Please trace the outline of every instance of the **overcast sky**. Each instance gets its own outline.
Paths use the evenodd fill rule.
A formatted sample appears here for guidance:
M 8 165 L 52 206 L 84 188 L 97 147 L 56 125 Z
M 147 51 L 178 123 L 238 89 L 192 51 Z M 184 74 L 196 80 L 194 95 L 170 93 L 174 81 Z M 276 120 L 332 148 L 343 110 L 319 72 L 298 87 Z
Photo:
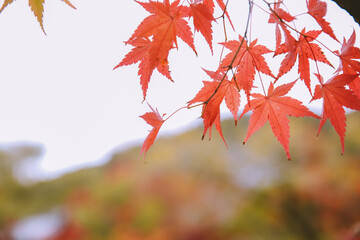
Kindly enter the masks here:
M 28 5 L 28 1 L 18 0 L 6 8 L 0 15 L 0 143 L 5 144 L 10 142 L 29 141 L 43 144 L 45 151 L 38 168 L 48 176 L 99 162 L 110 151 L 120 146 L 127 146 L 142 143 L 150 128 L 139 116 L 149 110 L 147 104 L 142 104 L 142 94 L 137 73 L 137 65 L 112 70 L 130 49 L 124 43 L 147 14 L 139 4 L 130 0 L 109 0 L 102 2 L 91 0 L 84 1 L 72 0 L 78 10 L 73 10 L 61 1 L 47 1 L 45 5 L 44 24 L 47 36 L 44 35 Z M 202 80 L 209 80 L 200 67 L 215 71 L 219 58 L 220 48 L 216 47 L 216 42 L 223 42 L 222 25 L 218 24 L 213 30 L 219 34 L 214 40 L 215 51 L 213 58 L 203 37 L 196 33 L 195 39 L 198 57 L 185 45 L 181 43 L 178 52 L 174 51 L 170 54 L 170 68 L 175 84 L 155 73 L 152 78 L 148 91 L 148 102 L 162 113 L 169 113 L 186 104 L 202 86 Z M 175 132 L 190 124 L 199 123 L 200 108 L 180 112 L 165 124 L 160 134 Z M 337 35 L 345 34 L 348 39 L 354 27 L 358 33 L 358 27 L 346 13 L 337 10 L 332 3 L 329 7 L 329 13 L 336 21 L 329 17 Z M 266 42 L 259 35 L 260 43 L 272 47 L 273 29 L 256 26 L 256 24 L 267 20 L 267 16 L 259 17 L 255 14 L 262 12 L 258 10 L 254 13 L 254 21 L 252 31 L 253 39 L 260 33 L 271 42 Z M 247 5 L 241 6 L 238 0 L 230 1 L 229 9 L 238 9 L 242 12 L 232 19 L 242 34 L 245 22 Z M 299 97 L 307 94 L 299 87 L 295 92 Z M 292 6 L 298 14 L 304 4 L 300 6 Z M 311 108 L 316 109 L 321 103 L 315 104 Z M 330 40 L 329 44 L 339 45 Z M 229 33 L 229 39 L 235 35 Z

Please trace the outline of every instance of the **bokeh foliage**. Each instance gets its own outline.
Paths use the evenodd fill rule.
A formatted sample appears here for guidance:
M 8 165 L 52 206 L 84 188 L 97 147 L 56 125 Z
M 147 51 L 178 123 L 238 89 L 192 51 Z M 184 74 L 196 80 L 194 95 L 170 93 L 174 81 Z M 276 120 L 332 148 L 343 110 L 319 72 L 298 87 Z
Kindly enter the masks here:
M 255 240 L 259 239 L 294 240 L 310 239 L 329 240 L 335 239 L 352 240 L 359 239 L 360 226 L 360 139 L 359 112 L 348 115 L 348 127 L 345 156 L 340 156 L 341 151 L 338 141 L 338 137 L 330 125 L 326 125 L 318 138 L 314 134 L 318 126 L 312 119 L 291 119 L 292 136 L 290 147 L 296 158 L 288 162 L 280 145 L 274 140 L 269 126 L 255 134 L 259 135 L 249 141 L 246 148 L 241 147 L 247 123 L 242 119 L 234 132 L 232 122 L 223 122 L 223 129 L 230 150 L 227 150 L 220 137 L 215 135 L 211 141 L 192 141 L 201 135 L 201 129 L 196 128 L 178 136 L 160 138 L 148 154 L 146 164 L 138 160 L 139 148 L 135 148 L 114 154 L 111 161 L 105 166 L 87 169 L 68 174 L 55 180 L 29 185 L 20 184 L 12 174 L 2 174 L 0 185 L 0 235 L 10 237 L 9 233 L 17 220 L 34 214 L 47 212 L 55 208 L 62 210 L 63 227 L 51 239 L 107 239 L 111 240 L 132 239 L 151 240 L 174 239 L 184 240 L 199 239 L 246 239 Z M 10 173 L 14 165 L 7 163 L 6 153 L 2 154 L 1 161 L 2 173 Z

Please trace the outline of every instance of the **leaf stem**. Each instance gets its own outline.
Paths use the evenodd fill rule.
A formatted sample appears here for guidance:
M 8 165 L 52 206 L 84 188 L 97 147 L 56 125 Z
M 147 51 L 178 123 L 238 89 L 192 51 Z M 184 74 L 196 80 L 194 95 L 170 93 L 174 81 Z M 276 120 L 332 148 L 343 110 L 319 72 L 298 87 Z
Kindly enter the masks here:
M 175 114 L 179 111 L 183 109 L 188 109 L 188 107 L 186 106 L 182 107 L 181 107 L 175 111 L 166 118 L 164 119 L 164 123 L 166 121 Z

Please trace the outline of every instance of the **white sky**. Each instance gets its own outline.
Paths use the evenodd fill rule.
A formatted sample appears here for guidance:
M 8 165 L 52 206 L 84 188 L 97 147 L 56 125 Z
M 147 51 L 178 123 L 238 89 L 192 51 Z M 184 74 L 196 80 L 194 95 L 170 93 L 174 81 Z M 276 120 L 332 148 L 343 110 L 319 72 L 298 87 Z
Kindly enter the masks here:
M 44 35 L 28 5 L 28 1 L 18 0 L 6 8 L 0 15 L 0 142 L 4 144 L 16 141 L 29 141 L 43 143 L 45 150 L 39 168 L 44 176 L 55 175 L 87 165 L 98 164 L 109 151 L 120 145 L 125 146 L 142 143 L 150 128 L 139 116 L 149 110 L 146 104 L 141 104 L 142 94 L 137 73 L 137 65 L 112 70 L 130 49 L 124 43 L 147 14 L 141 6 L 130 0 L 107 0 L 101 4 L 94 0 L 81 1 L 77 0 L 71 1 L 78 9 L 74 10 L 61 1 L 47 1 L 45 5 L 44 24 L 48 36 Z M 148 92 L 148 102 L 162 113 L 170 113 L 186 104 L 202 86 L 202 80 L 209 80 L 200 67 L 215 71 L 218 61 L 220 48 L 216 48 L 216 42 L 224 41 L 222 34 L 215 38 L 214 44 L 215 50 L 213 59 L 204 39 L 197 32 L 195 39 L 199 58 L 186 45 L 180 44 L 179 52 L 173 51 L 170 55 L 170 67 L 175 84 L 155 73 L 152 78 Z M 348 39 L 354 27 L 358 32 L 358 27 L 347 14 L 334 8 L 335 4 L 329 4 L 329 18 L 337 36 L 344 34 Z M 161 133 L 170 133 L 169 129 L 178 129 L 196 120 L 200 114 L 200 108 L 189 110 L 183 110 L 166 123 Z M 254 39 L 259 34 L 264 34 L 265 39 L 273 40 L 273 27 L 261 28 L 261 21 L 268 21 L 265 14 L 263 20 L 257 14 L 262 12 L 257 10 L 254 14 L 252 33 Z M 247 2 L 243 7 L 238 0 L 230 0 L 229 9 L 244 9 L 244 13 L 234 16 L 233 20 L 242 35 L 246 17 Z M 299 88 L 294 90 L 298 96 L 304 95 L 303 89 Z M 260 43 L 272 47 L 272 43 L 267 43 L 259 35 Z M 221 31 L 222 27 L 220 23 L 214 29 L 215 33 Z M 301 13 L 301 6 L 292 6 L 297 13 Z M 233 36 L 228 27 L 229 39 Z M 303 1 L 287 1 L 297 4 Z M 296 79 L 289 76 L 289 81 Z

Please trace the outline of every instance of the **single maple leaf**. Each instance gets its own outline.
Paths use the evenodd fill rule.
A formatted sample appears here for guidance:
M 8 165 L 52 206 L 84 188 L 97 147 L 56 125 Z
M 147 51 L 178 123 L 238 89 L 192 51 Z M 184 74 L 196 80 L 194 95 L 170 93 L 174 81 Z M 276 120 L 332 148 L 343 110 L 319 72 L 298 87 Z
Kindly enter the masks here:
M 179 4 L 179 0 L 175 1 L 170 4 L 169 0 L 165 0 L 161 2 L 148 1 L 147 3 L 135 1 L 151 14 L 142 21 L 128 41 L 126 43 L 133 43 L 137 41 L 137 39 L 151 39 L 146 48 L 146 54 L 141 55 L 145 58 L 140 59 L 139 70 L 144 99 L 146 98 L 146 94 L 149 82 L 153 71 L 156 67 L 159 71 L 159 72 L 171 79 L 168 67 L 168 57 L 169 51 L 175 46 L 177 49 L 177 37 L 179 37 L 186 43 L 196 52 L 191 30 L 187 22 L 184 18 L 190 16 L 190 8 Z M 128 54 L 118 66 L 124 64 L 131 64 L 130 61 Z M 136 55 L 139 49 L 135 49 L 139 46 L 135 46 L 131 55 Z
M 139 67 L 140 83 L 142 87 L 144 99 L 145 99 L 146 93 L 150 79 L 150 76 L 145 73 L 150 74 L 148 73 L 153 72 L 148 69 L 149 65 L 149 50 L 151 46 L 151 41 L 147 38 L 137 38 L 133 40 L 125 43 L 135 46 L 123 59 L 120 63 L 113 68 L 113 70 L 117 68 L 122 66 L 134 64 L 140 61 Z M 156 67 L 157 70 L 166 77 L 173 81 L 170 75 L 169 66 L 167 60 L 164 59 L 163 61 L 159 63 Z
M 29 5 L 31 9 L 36 17 L 41 27 L 41 28 L 46 35 L 43 24 L 43 19 L 44 1 L 46 0 L 29 0 Z
M 321 31 L 313 31 L 305 32 L 305 29 L 303 29 L 300 35 L 299 40 L 295 40 L 292 36 L 288 38 L 289 44 L 283 44 L 278 48 L 277 54 L 287 53 L 281 64 L 277 78 L 279 78 L 286 73 L 291 70 L 295 63 L 298 58 L 299 60 L 298 68 L 298 72 L 300 75 L 300 79 L 303 80 L 308 89 L 310 93 L 312 93 L 311 88 L 310 70 L 309 59 L 316 61 L 325 63 L 332 66 L 325 56 L 320 47 L 311 41 L 317 38 Z
M 198 4 L 196 0 L 195 2 L 190 4 L 190 16 L 193 17 L 193 21 L 195 30 L 200 32 L 204 37 L 208 44 L 210 48 L 212 53 L 213 53 L 212 42 L 212 22 L 215 21 L 212 11 L 211 6 L 210 7 L 204 3 L 199 2 Z
M 322 29 L 323 32 L 327 34 L 335 40 L 338 41 L 331 27 L 330 28 L 330 23 L 325 20 L 324 18 L 327 12 L 327 3 L 319 0 L 307 0 L 307 2 L 308 14 L 309 14 L 315 19 Z
M 189 7 L 181 5 L 179 5 L 180 0 L 177 0 L 170 4 L 168 0 L 164 0 L 163 3 L 159 2 L 150 1 L 147 3 L 136 1 L 138 3 L 146 10 L 152 14 L 144 19 L 137 28 L 129 40 L 140 37 L 153 37 L 153 46 L 155 46 L 159 49 L 152 49 L 154 58 L 160 58 L 168 54 L 168 52 L 172 47 L 174 43 L 177 48 L 177 37 L 179 37 L 186 43 L 196 52 L 191 30 L 187 22 L 184 18 L 189 17 L 190 11 Z
M 193 99 L 188 102 L 188 106 L 189 106 L 197 102 L 205 102 L 203 106 L 202 113 L 201 117 L 203 118 L 204 129 L 202 137 L 203 140 L 209 128 L 210 129 L 209 134 L 209 141 L 211 138 L 211 128 L 214 123 L 217 129 L 225 144 L 226 144 L 222 132 L 220 124 L 220 105 L 224 98 L 227 88 L 227 84 L 226 80 L 218 89 L 219 83 L 215 81 L 211 82 L 207 81 L 203 81 L 204 86 L 197 94 Z M 218 90 L 215 92 L 216 88 Z
M 317 86 L 316 85 L 313 100 L 323 98 L 323 110 L 318 131 L 318 135 L 328 118 L 338 134 L 340 138 L 342 150 L 342 155 L 344 152 L 344 140 L 346 129 L 346 118 L 345 113 L 344 106 L 351 109 L 360 111 L 360 98 L 354 94 L 354 92 L 345 88 L 345 86 L 352 82 L 352 81 L 358 77 L 358 74 L 343 74 L 332 77 L 325 83 Z M 321 75 L 315 74 L 319 79 L 322 84 L 323 81 Z
M 340 53 L 339 51 L 335 51 L 335 53 L 339 56 L 340 60 L 339 68 L 335 71 L 338 73 L 343 72 L 341 73 L 348 74 L 355 74 L 360 73 L 360 62 L 354 59 L 360 59 L 360 49 L 354 46 L 356 39 L 356 35 L 354 30 L 348 41 L 344 38 Z M 356 79 L 349 83 L 349 87 L 359 98 L 360 96 L 360 77 L 357 77 Z
M 284 34 L 286 44 L 288 41 L 288 39 L 291 35 L 287 27 L 285 22 L 291 22 L 295 20 L 296 18 L 281 8 L 280 4 L 282 4 L 282 2 L 278 1 L 273 4 L 273 8 L 269 15 L 268 23 L 274 23 L 275 25 L 275 35 L 276 45 L 275 49 L 278 49 L 281 43 L 281 35 L 280 26 Z
M 340 64 L 337 70 L 337 72 L 339 72 L 343 71 L 343 73 L 351 74 L 360 73 L 360 62 L 353 59 L 360 59 L 360 49 L 354 46 L 356 39 L 355 29 L 347 42 L 345 38 L 344 38 L 340 53 L 339 51 L 335 51 L 335 53 L 339 56 L 340 60 Z
M 234 80 L 233 78 L 231 82 L 229 82 L 227 76 L 222 75 L 224 74 L 223 73 L 210 71 L 204 69 L 205 72 L 214 80 L 219 83 L 223 80 L 227 81 L 225 85 L 222 87 L 227 87 L 225 94 L 224 100 L 227 107 L 232 114 L 235 122 L 235 125 L 237 125 L 238 114 L 240 105 L 240 93 L 237 85 Z M 205 101 L 207 100 L 202 100 Z
M 153 127 L 152 129 L 146 138 L 142 146 L 139 157 L 143 154 L 143 159 L 145 159 L 145 156 L 150 147 L 152 146 L 164 121 L 163 116 L 160 115 L 157 109 L 155 111 L 149 104 L 149 106 L 152 111 L 153 112 L 148 112 L 140 116 L 142 118 L 150 125 Z
M 41 28 L 45 35 L 46 35 L 46 33 L 43 24 L 43 16 L 44 6 L 45 0 L 29 0 L 29 6 L 33 12 L 39 23 Z M 9 5 L 15 1 L 13 0 L 5 0 L 1 8 L 0 9 L 0 13 Z M 61 0 L 63 1 L 68 5 L 73 8 L 76 9 L 75 6 L 72 5 L 69 0 Z
M 310 111 L 299 101 L 290 97 L 283 96 L 288 93 L 294 85 L 296 81 L 292 82 L 287 84 L 284 84 L 274 89 L 273 83 L 270 83 L 268 90 L 268 94 L 264 96 L 264 95 L 256 93 L 252 94 L 253 99 L 245 107 L 240 117 L 252 110 L 248 128 L 247 135 L 243 143 L 245 144 L 249 137 L 264 125 L 268 120 L 275 136 L 284 148 L 288 158 L 290 161 L 289 144 L 289 139 L 290 135 L 289 122 L 287 116 L 302 117 L 308 116 L 311 117 L 320 118 Z
M 193 99 L 188 102 L 188 106 L 198 102 L 204 103 L 202 113 L 204 128 L 202 139 L 204 138 L 208 129 L 209 129 L 209 140 L 211 137 L 211 128 L 214 123 L 215 126 L 223 140 L 226 146 L 226 143 L 222 133 L 220 122 L 220 105 L 225 98 L 226 107 L 227 106 L 233 115 L 236 125 L 238 111 L 240 104 L 240 94 L 238 90 L 234 81 L 230 81 L 220 72 L 215 72 L 204 70 L 214 81 L 203 81 L 204 86 L 202 87 Z
M 257 45 L 257 40 L 252 41 L 248 47 L 247 41 L 240 36 L 239 37 L 239 41 L 234 40 L 226 42 L 220 44 L 232 51 L 226 55 L 222 61 L 220 65 L 220 69 L 229 68 L 237 68 L 235 76 L 236 77 L 236 81 L 240 89 L 244 89 L 247 96 L 249 98 L 251 89 L 253 88 L 253 82 L 255 78 L 255 69 L 267 75 L 271 76 L 275 78 L 271 72 L 263 55 L 272 51 L 262 45 Z M 241 44 L 240 52 L 238 50 Z

